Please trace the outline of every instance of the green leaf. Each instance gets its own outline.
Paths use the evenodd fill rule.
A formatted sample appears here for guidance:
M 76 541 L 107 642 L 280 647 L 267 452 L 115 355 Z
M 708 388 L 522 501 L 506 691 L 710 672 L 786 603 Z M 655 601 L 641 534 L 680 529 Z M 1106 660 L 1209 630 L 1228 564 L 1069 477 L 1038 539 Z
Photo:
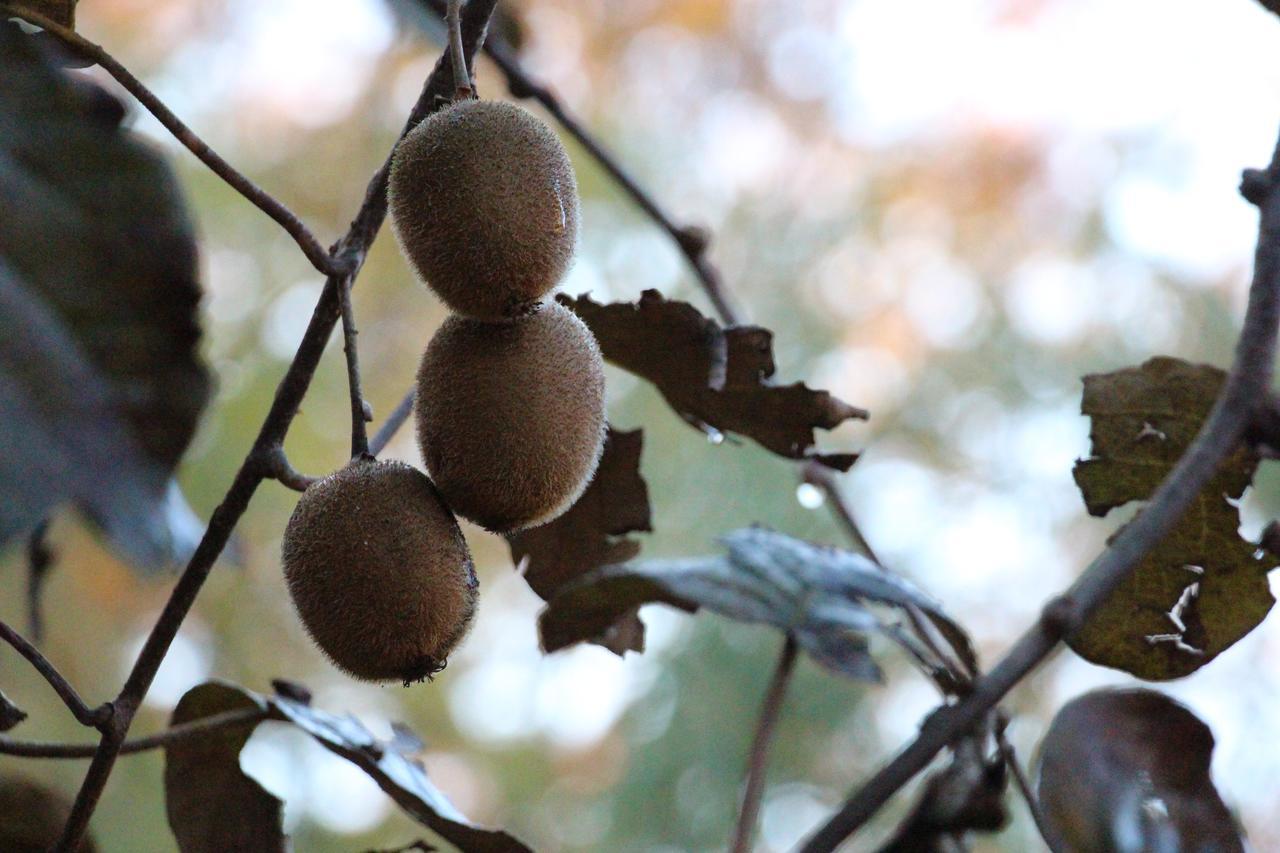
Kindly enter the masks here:
M 505 832 L 483 828 L 469 822 L 430 781 L 418 757 L 423 743 L 405 727 L 396 725 L 393 740 L 380 741 L 352 716 L 341 717 L 310 707 L 306 689 L 287 682 L 277 682 L 277 695 L 265 696 L 231 684 L 212 680 L 187 692 L 175 713 L 174 723 L 241 708 L 258 708 L 266 711 L 267 719 L 290 723 L 313 737 L 320 745 L 358 766 L 412 818 L 462 850 L 484 853 L 528 853 L 528 848 Z M 184 851 L 220 850 L 279 850 L 284 839 L 279 830 L 279 801 L 264 791 L 259 795 L 246 784 L 258 785 L 239 771 L 239 753 L 251 733 L 254 724 L 247 724 L 186 738 L 166 746 L 166 790 L 171 825 Z M 242 833 L 245 840 L 238 843 L 229 833 Z M 179 822 L 175 823 L 175 796 L 179 803 Z
M 524 577 L 532 589 L 545 600 L 551 599 L 563 586 L 593 569 L 631 559 L 640 552 L 640 544 L 626 534 L 652 530 L 647 485 L 638 471 L 644 436 L 641 430 L 625 432 L 609 427 L 602 457 L 590 486 L 570 509 L 552 522 L 507 537 L 514 562 L 524 567 Z M 644 651 L 644 627 L 634 610 L 622 615 L 593 640 L 620 655 L 629 650 Z
M 801 647 L 829 670 L 854 678 L 879 681 L 880 671 L 868 654 L 866 634 L 882 633 L 922 654 L 906 633 L 865 606 L 870 602 L 900 608 L 909 604 L 949 623 L 936 603 L 905 580 L 889 574 L 859 554 L 805 542 L 764 528 L 753 527 L 729 533 L 720 540 L 727 546 L 727 556 L 638 562 L 603 567 L 566 587 L 553 598 L 539 618 L 542 643 L 548 653 L 595 636 L 621 615 L 647 603 L 662 603 L 692 612 L 701 607 L 734 619 L 773 625 L 794 636 Z
M 168 821 L 182 853 L 217 853 L 233 850 L 249 853 L 276 853 L 290 849 L 283 828 L 283 803 L 240 769 L 239 754 L 257 726 L 255 720 L 231 727 L 220 728 L 166 745 L 164 781 Z M 177 726 L 231 711 L 268 709 L 264 700 L 228 684 L 211 682 L 194 687 L 183 696 L 173 713 L 169 725 Z
M 832 429 L 850 419 L 866 419 L 867 413 L 836 398 L 826 391 L 812 390 L 802 383 L 775 386 L 769 381 L 775 372 L 771 331 L 757 326 L 737 326 L 724 329 L 685 302 L 666 300 L 655 290 L 646 290 L 637 303 L 598 304 L 588 297 L 557 296 L 559 302 L 574 311 L 591 329 L 608 361 L 652 383 L 679 415 L 696 428 L 717 439 L 733 432 L 750 438 L 772 452 L 791 459 L 810 459 L 839 470 L 847 470 L 857 457 L 853 453 L 825 454 L 813 452 L 815 429 Z
M 1197 670 L 1256 627 L 1274 604 L 1265 575 L 1277 562 L 1238 535 L 1239 517 L 1235 504 L 1251 481 L 1260 460 L 1244 445 L 1228 457 L 1179 523 L 1068 641 L 1072 649 L 1091 662 L 1120 669 L 1150 681 L 1179 678 Z M 1217 368 L 1160 356 L 1136 368 L 1085 377 L 1082 411 L 1092 418 L 1092 457 L 1078 462 L 1073 473 L 1090 513 L 1100 516 L 1125 503 L 1148 499 L 1190 444 L 1203 423 L 1226 377 Z
M 1210 769 L 1214 740 L 1211 730 L 1187 708 L 1157 692 L 1145 689 L 1097 690 L 1074 700 L 1059 710 L 1042 744 L 1038 796 L 1052 848 L 1061 853 L 1090 850 L 1179 851 L 1186 853 L 1231 853 L 1244 850 L 1235 822 L 1211 780 Z
M 171 484 L 171 474 L 189 442 L 209 393 L 209 378 L 197 355 L 199 290 L 193 230 L 174 176 L 160 155 L 119 127 L 124 108 L 104 90 L 52 68 L 31 38 L 8 24 L 0 24 L 0 62 L 6 78 L 0 89 L 0 193 L 7 211 L 0 219 L 0 262 L 4 267 L 5 304 L 0 313 L 0 338 L 8 338 L 3 380 L 12 399 L 24 398 L 30 419 L 6 417 L 1 437 L 10 465 L 30 466 L 23 484 L 0 477 L 0 544 L 55 504 L 72 499 L 101 524 L 115 543 L 144 568 L 166 564 L 192 547 L 192 516 Z M 98 493 L 119 480 L 114 506 L 57 476 L 74 467 L 80 480 L 99 479 Z M 30 448 L 34 435 L 52 429 L 57 435 L 40 439 L 63 453 L 49 461 Z M 14 368 L 21 348 L 22 373 Z M 29 448 L 21 460 L 15 448 Z

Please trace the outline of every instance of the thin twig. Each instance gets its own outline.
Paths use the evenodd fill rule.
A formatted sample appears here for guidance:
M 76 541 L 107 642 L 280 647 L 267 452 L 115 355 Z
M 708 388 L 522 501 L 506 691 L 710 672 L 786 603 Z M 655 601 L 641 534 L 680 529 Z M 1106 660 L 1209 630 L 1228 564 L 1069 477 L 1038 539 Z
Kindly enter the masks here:
M 50 685 L 59 696 L 78 722 L 87 727 L 102 728 L 112 716 L 112 709 L 110 705 L 102 705 L 91 709 L 50 661 L 33 645 L 5 623 L 0 620 L 0 637 L 16 649 Z
M 940 708 L 926 722 L 915 740 L 846 800 L 845 805 L 803 845 L 805 853 L 826 853 L 856 831 L 940 751 L 984 716 L 1035 667 L 1057 648 L 1061 640 L 1082 625 L 1153 547 L 1163 541 L 1244 434 L 1258 407 L 1267 400 L 1275 359 L 1277 324 L 1280 320 L 1280 193 L 1274 190 L 1280 175 L 1280 142 L 1266 171 L 1246 170 L 1241 189 L 1246 198 L 1261 208 L 1260 229 L 1248 306 L 1233 365 L 1219 397 L 1196 438 L 1138 516 L 1123 529 L 1066 594 L 1050 601 L 1038 621 L 1021 637 L 990 673 L 975 680 L 972 693 L 956 704 Z
M 746 776 L 742 801 L 730 849 L 735 853 L 746 853 L 750 848 L 751 841 L 758 818 L 762 798 L 765 787 L 767 760 L 779 714 L 797 657 L 798 645 L 789 633 L 785 639 L 774 673 L 763 701 L 754 736 Z
M 288 488 L 298 492 L 303 492 L 321 478 L 303 474 L 293 468 L 282 446 L 275 446 L 262 454 L 262 473 L 265 478 L 274 479 Z
M 366 424 L 373 414 L 363 395 L 361 388 L 361 377 L 358 360 L 357 335 L 351 296 L 352 279 L 346 278 L 339 284 L 339 290 L 344 347 L 348 378 L 352 425 L 351 444 L 351 458 L 370 455 Z
M 1036 796 L 1022 768 L 1013 745 L 1008 739 L 1005 729 L 1007 722 L 1003 717 L 995 728 L 995 737 L 998 748 L 1006 766 L 1014 778 L 1015 784 L 1027 807 L 1037 830 L 1048 845 L 1050 837 Z
M 400 428 L 408 419 L 412 412 L 416 395 L 415 387 L 411 387 L 381 426 L 370 444 L 369 451 L 371 455 L 378 456 L 385 448 Z
M 53 565 L 55 556 L 47 541 L 49 522 L 47 518 L 36 525 L 29 537 L 27 545 L 28 567 L 27 588 L 28 630 L 34 643 L 42 643 L 44 632 L 42 593 L 44 584 Z
M 138 708 L 209 573 L 261 481 L 267 476 L 271 449 L 280 447 L 307 391 L 340 313 L 339 290 L 345 278 L 354 280 L 387 214 L 387 181 L 391 159 L 390 154 L 369 182 L 360 210 L 332 253 L 337 268 L 345 272 L 328 278 L 294 358 L 279 385 L 272 404 L 253 445 L 236 474 L 221 504 L 215 509 L 205 533 L 147 639 L 117 699 L 112 704 L 115 713 L 103 727 L 102 737 L 55 850 L 68 851 L 75 849 L 86 830 Z M 406 123 L 402 136 L 438 106 L 451 90 L 443 56 L 435 66 Z M 471 0 L 464 13 L 464 38 L 467 50 L 473 53 L 482 40 L 496 0 Z
M 0 15 L 17 18 L 39 27 L 56 37 L 72 50 L 98 64 L 128 91 L 185 147 L 223 180 L 282 227 L 294 240 L 315 269 L 326 275 L 342 274 L 344 267 L 333 259 L 302 221 L 282 203 L 258 186 L 228 163 L 183 122 L 139 80 L 100 46 L 41 14 L 7 5 L 0 6 Z
M 447 0 L 446 20 L 448 35 L 448 43 L 455 89 L 454 100 L 458 101 L 471 99 L 473 95 L 465 53 L 463 47 L 461 28 L 461 12 L 462 0 Z
M 163 747 L 205 735 L 212 731 L 257 723 L 267 718 L 268 712 L 259 709 L 249 708 L 224 712 L 175 726 L 161 733 L 124 742 L 120 750 L 120 755 L 128 755 Z M 22 741 L 0 736 L 0 754 L 41 759 L 91 759 L 97 751 L 97 745 Z

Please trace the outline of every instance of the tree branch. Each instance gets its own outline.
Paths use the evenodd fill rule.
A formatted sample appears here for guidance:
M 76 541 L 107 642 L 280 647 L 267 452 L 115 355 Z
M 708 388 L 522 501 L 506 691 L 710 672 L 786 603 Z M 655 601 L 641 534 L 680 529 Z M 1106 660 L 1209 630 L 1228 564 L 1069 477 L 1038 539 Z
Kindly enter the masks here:
M 8 5 L 0 5 L 0 14 L 25 21 L 42 29 L 56 37 L 74 52 L 92 60 L 106 71 L 129 92 L 186 148 L 223 180 L 282 227 L 294 240 L 315 269 L 326 275 L 340 274 L 345 270 L 326 251 L 302 221 L 289 209 L 238 171 L 213 150 L 138 79 L 100 46 L 84 38 L 75 32 L 38 13 Z
M 82 837 L 127 735 L 132 719 L 213 565 L 261 481 L 269 475 L 270 456 L 282 443 L 305 394 L 340 313 L 340 290 L 345 279 L 354 280 L 387 213 L 387 181 L 391 158 L 390 154 L 369 182 L 362 205 L 346 234 L 337 242 L 332 253 L 333 269 L 345 271 L 339 276 L 330 273 L 294 359 L 280 383 L 272 404 L 254 444 L 236 474 L 224 499 L 214 512 L 205 533 L 145 643 L 113 707 L 114 711 L 89 767 L 56 850 L 73 851 Z M 406 133 L 434 109 L 451 90 L 443 56 L 431 73 L 402 133 Z M 472 55 L 482 40 L 496 0 L 471 0 L 462 21 L 465 46 Z
M 447 4 L 446 21 L 448 33 L 448 47 L 450 55 L 455 89 L 454 96 L 455 101 L 470 99 L 474 96 L 462 42 L 460 9 L 461 11 L 462 0 L 448 0 Z
M 70 684 L 38 649 L 5 623 L 0 620 L 0 638 L 7 642 L 21 654 L 51 686 L 79 723 L 87 727 L 102 728 L 112 716 L 112 708 L 108 705 L 102 705 L 91 709 Z
M 411 387 L 384 422 L 371 442 L 369 452 L 374 456 L 379 455 L 385 448 L 400 428 L 408 419 L 412 412 L 416 394 L 416 387 Z
M 753 740 L 740 810 L 730 849 L 735 853 L 747 853 L 750 849 L 751 841 L 758 818 L 761 801 L 765 787 L 767 761 L 776 724 L 797 657 L 798 645 L 789 633 L 785 639 L 774 673 L 763 701 Z
M 274 479 L 288 488 L 298 492 L 303 492 L 321 478 L 303 474 L 292 467 L 283 447 L 277 446 L 265 452 L 262 456 L 263 474 L 265 478 Z
M 832 850 L 865 822 L 943 748 L 969 729 L 1057 647 L 1060 641 L 1083 623 L 1129 575 L 1146 554 L 1167 536 L 1228 454 L 1233 451 L 1268 395 L 1275 357 L 1277 325 L 1280 320 L 1280 193 L 1274 190 L 1280 175 L 1280 142 L 1266 171 L 1246 170 L 1242 183 L 1242 194 L 1261 209 L 1260 226 L 1248 306 L 1233 365 L 1221 393 L 1197 437 L 1137 517 L 1125 527 L 1065 595 L 1050 601 L 1039 620 L 1023 635 L 990 673 L 975 680 L 972 693 L 958 703 L 940 708 L 925 722 L 916 740 L 849 797 L 843 808 L 810 838 L 802 848 L 807 853 Z
M 267 718 L 267 712 L 250 708 L 224 712 L 172 727 L 161 733 L 125 742 L 120 749 L 120 755 L 128 755 L 163 747 L 175 743 L 200 737 L 210 732 L 259 722 Z M 0 754 L 41 759 L 85 759 L 94 757 L 98 747 L 92 744 L 74 744 L 22 741 L 0 736 Z
M 351 443 L 351 458 L 369 455 L 369 448 L 366 424 L 372 417 L 372 412 L 362 393 L 357 344 L 358 332 L 355 325 L 351 294 L 353 280 L 347 276 L 339 285 L 342 327 L 344 342 L 344 352 L 347 370 L 351 411 L 352 432 Z

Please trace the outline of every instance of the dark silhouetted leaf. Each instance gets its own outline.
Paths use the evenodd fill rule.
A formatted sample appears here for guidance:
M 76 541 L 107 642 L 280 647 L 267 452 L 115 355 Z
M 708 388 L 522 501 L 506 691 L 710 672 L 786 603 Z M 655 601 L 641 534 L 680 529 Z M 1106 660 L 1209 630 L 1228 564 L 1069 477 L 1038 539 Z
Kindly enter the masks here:
M 83 81 L 76 83 L 43 60 L 32 40 L 10 25 L 0 23 L 0 64 L 5 68 L 0 94 L 0 194 L 9 213 L 0 217 L 0 261 L 6 266 L 0 340 L 5 340 L 4 391 L 13 402 L 0 429 L 0 442 L 10 466 L 28 467 L 24 480 L 0 479 L 0 542 L 38 521 L 31 513 L 68 500 L 77 502 L 135 562 L 147 567 L 164 565 L 192 547 L 200 527 L 171 483 L 170 475 L 190 439 L 209 390 L 208 375 L 197 358 L 199 296 L 193 233 L 174 176 L 160 156 L 118 126 L 124 110 L 108 93 Z M 30 448 L 34 433 L 53 427 L 54 457 L 47 462 Z M 106 506 L 105 483 L 87 487 L 84 481 L 96 477 L 119 489 L 113 506 Z M 63 485 L 60 475 L 73 467 L 80 482 Z
M 11 730 L 26 719 L 28 715 L 0 691 L 0 732 L 6 732 Z
M 0 775 L 0 849 L 6 853 L 47 853 L 58 839 L 71 811 L 72 801 L 60 793 L 46 788 L 22 777 Z M 86 837 L 78 847 L 79 853 L 96 853 L 97 847 L 91 838 Z
M 972 735 L 955 745 L 948 766 L 929 776 L 916 805 L 888 844 L 881 848 L 880 853 L 946 853 L 966 849 L 961 842 L 969 831 L 995 832 L 1006 824 L 1008 816 L 1004 803 L 1006 776 L 1004 761 L 997 755 L 985 756 L 981 738 Z
M 621 432 L 609 427 L 604 452 L 593 481 L 573 507 L 551 523 L 508 536 L 508 540 L 514 561 L 525 564 L 524 575 L 530 586 L 543 600 L 548 600 L 565 584 L 598 567 L 631 559 L 639 553 L 640 544 L 625 534 L 652 529 L 647 487 L 639 471 L 643 439 L 642 430 Z M 621 615 L 592 639 L 620 655 L 628 650 L 644 651 L 644 626 L 634 609 Z
M 1234 822 L 1211 780 L 1210 768 L 1214 739 L 1210 729 L 1185 707 L 1159 693 L 1147 689 L 1097 690 L 1070 702 L 1057 714 L 1042 744 L 1038 797 L 1054 850 L 1063 853 L 1110 850 L 1155 851 L 1161 853 L 1230 853 L 1244 849 Z
M 852 418 L 866 418 L 866 412 L 840 401 L 827 392 L 810 389 L 802 383 L 780 386 L 768 382 L 775 372 L 771 331 L 754 325 L 723 329 L 686 303 L 666 300 L 654 290 L 647 290 L 638 303 L 598 304 L 588 296 L 556 298 L 584 319 L 596 337 L 606 359 L 654 384 L 674 410 L 692 425 L 712 436 L 733 433 L 749 437 L 774 453 L 792 459 L 812 459 L 839 470 L 847 470 L 857 456 L 852 454 L 822 454 L 812 452 L 815 428 L 831 429 Z
M 1091 662 L 1121 669 L 1150 681 L 1182 677 L 1200 668 L 1257 626 L 1274 604 L 1265 575 L 1277 562 L 1238 535 L 1239 515 L 1234 503 L 1250 483 L 1259 459 L 1243 445 L 1228 457 L 1179 523 L 1068 642 L 1077 653 Z M 1090 513 L 1100 516 L 1125 503 L 1148 498 L 1197 434 L 1226 376 L 1216 368 L 1169 358 L 1154 358 L 1137 368 L 1085 377 L 1082 411 L 1092 418 L 1092 457 L 1077 463 L 1074 474 Z
M 480 853 L 527 853 L 528 848 L 507 833 L 472 825 L 430 781 L 417 755 L 423 749 L 421 740 L 401 724 L 390 742 L 377 739 L 355 718 L 334 716 L 291 697 L 311 695 L 304 686 L 285 681 L 286 695 L 264 696 L 230 684 L 214 681 L 195 687 L 184 696 L 173 716 L 174 724 L 242 708 L 262 709 L 270 720 L 290 723 L 313 737 L 322 746 L 359 767 L 411 817 L 462 850 Z M 251 723 L 184 739 L 166 746 L 166 789 L 170 822 L 183 850 L 280 850 L 285 841 L 279 825 L 279 802 L 239 770 L 239 754 L 255 724 Z
M 771 624 L 787 632 L 820 663 L 833 671 L 856 678 L 878 680 L 880 672 L 868 654 L 864 635 L 878 631 L 901 643 L 912 644 L 908 634 L 885 622 L 865 606 L 868 602 L 899 607 L 909 604 L 945 618 L 932 600 L 901 578 L 887 574 L 862 555 L 806 542 L 755 526 L 722 536 L 727 556 L 627 563 L 603 567 L 564 588 L 552 599 L 540 617 L 541 640 L 548 653 L 595 636 L 622 614 L 649 602 L 663 603 L 691 612 L 700 607 L 742 621 Z
M 251 720 L 242 725 L 221 728 L 168 744 L 165 748 L 165 787 L 168 822 L 182 853 L 216 853 L 233 850 L 251 853 L 288 850 L 288 841 L 283 831 L 282 802 L 240 769 L 239 756 L 257 724 Z M 231 711 L 250 709 L 267 711 L 266 701 L 231 685 L 211 681 L 193 688 L 182 697 L 169 722 L 175 726 Z

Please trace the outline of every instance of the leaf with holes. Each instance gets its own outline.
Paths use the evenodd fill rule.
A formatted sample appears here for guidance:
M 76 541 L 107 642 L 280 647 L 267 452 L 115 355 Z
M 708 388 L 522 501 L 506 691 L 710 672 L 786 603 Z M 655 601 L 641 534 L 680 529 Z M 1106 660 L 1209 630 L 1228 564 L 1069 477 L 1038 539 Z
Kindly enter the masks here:
M 398 723 L 390 742 L 378 739 L 354 717 L 332 715 L 308 705 L 309 690 L 292 682 L 279 682 L 277 695 L 265 696 L 225 682 L 211 681 L 188 690 L 175 712 L 173 723 L 189 722 L 224 712 L 243 709 L 262 709 L 266 719 L 292 724 L 315 739 L 321 746 L 359 767 L 409 816 L 460 849 L 480 853 L 528 853 L 528 848 L 505 832 L 483 828 L 469 822 L 429 780 L 418 756 L 423 748 L 422 740 Z M 166 745 L 166 797 L 170 823 L 183 851 L 282 850 L 286 842 L 279 825 L 280 802 L 239 770 L 239 754 L 257 722 L 249 722 L 229 728 L 221 728 L 185 738 Z
M 849 419 L 865 419 L 868 413 L 845 403 L 825 391 L 814 390 L 801 383 L 782 386 L 769 383 L 775 371 L 771 331 L 757 326 L 737 326 L 724 329 L 684 302 L 666 300 L 655 290 L 646 290 L 637 303 L 595 303 L 589 296 L 571 297 L 562 294 L 556 298 L 575 312 L 591 328 L 607 360 L 653 384 L 682 419 L 709 435 L 739 434 L 750 438 L 772 452 L 791 459 L 811 459 L 838 470 L 848 470 L 857 456 L 852 454 L 826 454 L 813 452 L 815 429 L 833 429 Z
M 1209 776 L 1214 740 L 1211 730 L 1185 707 L 1159 693 L 1148 689 L 1097 690 L 1074 700 L 1059 710 L 1042 744 L 1038 797 L 1052 849 L 1063 851 L 1105 850 L 1182 851 L 1186 853 L 1232 853 L 1244 850 L 1236 824 Z
M 792 635 L 815 660 L 836 673 L 866 680 L 879 680 L 880 672 L 867 651 L 866 634 L 879 632 L 908 647 L 915 657 L 923 654 L 909 634 L 869 609 L 869 603 L 900 608 L 910 604 L 946 620 L 937 604 L 905 580 L 887 573 L 863 556 L 834 548 L 816 545 L 756 526 L 722 536 L 727 556 L 638 562 L 599 568 L 559 591 L 539 617 L 543 648 L 551 652 L 596 636 L 622 615 L 646 603 L 663 603 L 691 612 L 703 608 L 740 621 L 770 624 Z
M 1251 481 L 1259 459 L 1243 445 L 1226 459 L 1179 523 L 1068 641 L 1073 650 L 1091 662 L 1120 669 L 1150 681 L 1181 677 L 1199 669 L 1258 625 L 1273 605 L 1266 575 L 1277 561 L 1238 535 L 1239 517 L 1235 504 Z M 1078 462 L 1073 473 L 1090 513 L 1101 517 L 1120 504 L 1148 499 L 1196 436 L 1226 376 L 1215 368 L 1163 357 L 1151 359 L 1140 367 L 1085 377 L 1082 411 L 1092 418 L 1092 457 Z
M 531 588 L 545 600 L 549 600 L 565 584 L 598 567 L 632 559 L 640 552 L 640 544 L 626 534 L 652 530 L 647 485 L 638 471 L 644 435 L 641 430 L 622 432 L 609 427 L 602 460 L 590 486 L 568 511 L 548 524 L 510 535 L 508 541 L 514 561 L 525 568 L 524 575 Z M 634 609 L 622 615 L 592 640 L 620 655 L 629 650 L 644 651 L 644 627 Z
M 147 568 L 164 565 L 194 547 L 192 516 L 171 482 L 171 473 L 189 442 L 209 392 L 209 378 L 197 355 L 199 290 L 193 230 L 175 178 L 162 157 L 120 127 L 124 107 L 101 88 L 65 75 L 47 62 L 33 39 L 7 24 L 0 24 L 0 63 L 6 70 L 0 91 L 0 193 L 8 213 L 0 217 L 0 271 L 3 303 L 0 307 L 0 392 L 6 416 L 0 424 L 0 445 L 6 449 L 0 491 L 0 543 L 28 529 L 52 507 L 71 500 L 85 510 L 135 563 Z

